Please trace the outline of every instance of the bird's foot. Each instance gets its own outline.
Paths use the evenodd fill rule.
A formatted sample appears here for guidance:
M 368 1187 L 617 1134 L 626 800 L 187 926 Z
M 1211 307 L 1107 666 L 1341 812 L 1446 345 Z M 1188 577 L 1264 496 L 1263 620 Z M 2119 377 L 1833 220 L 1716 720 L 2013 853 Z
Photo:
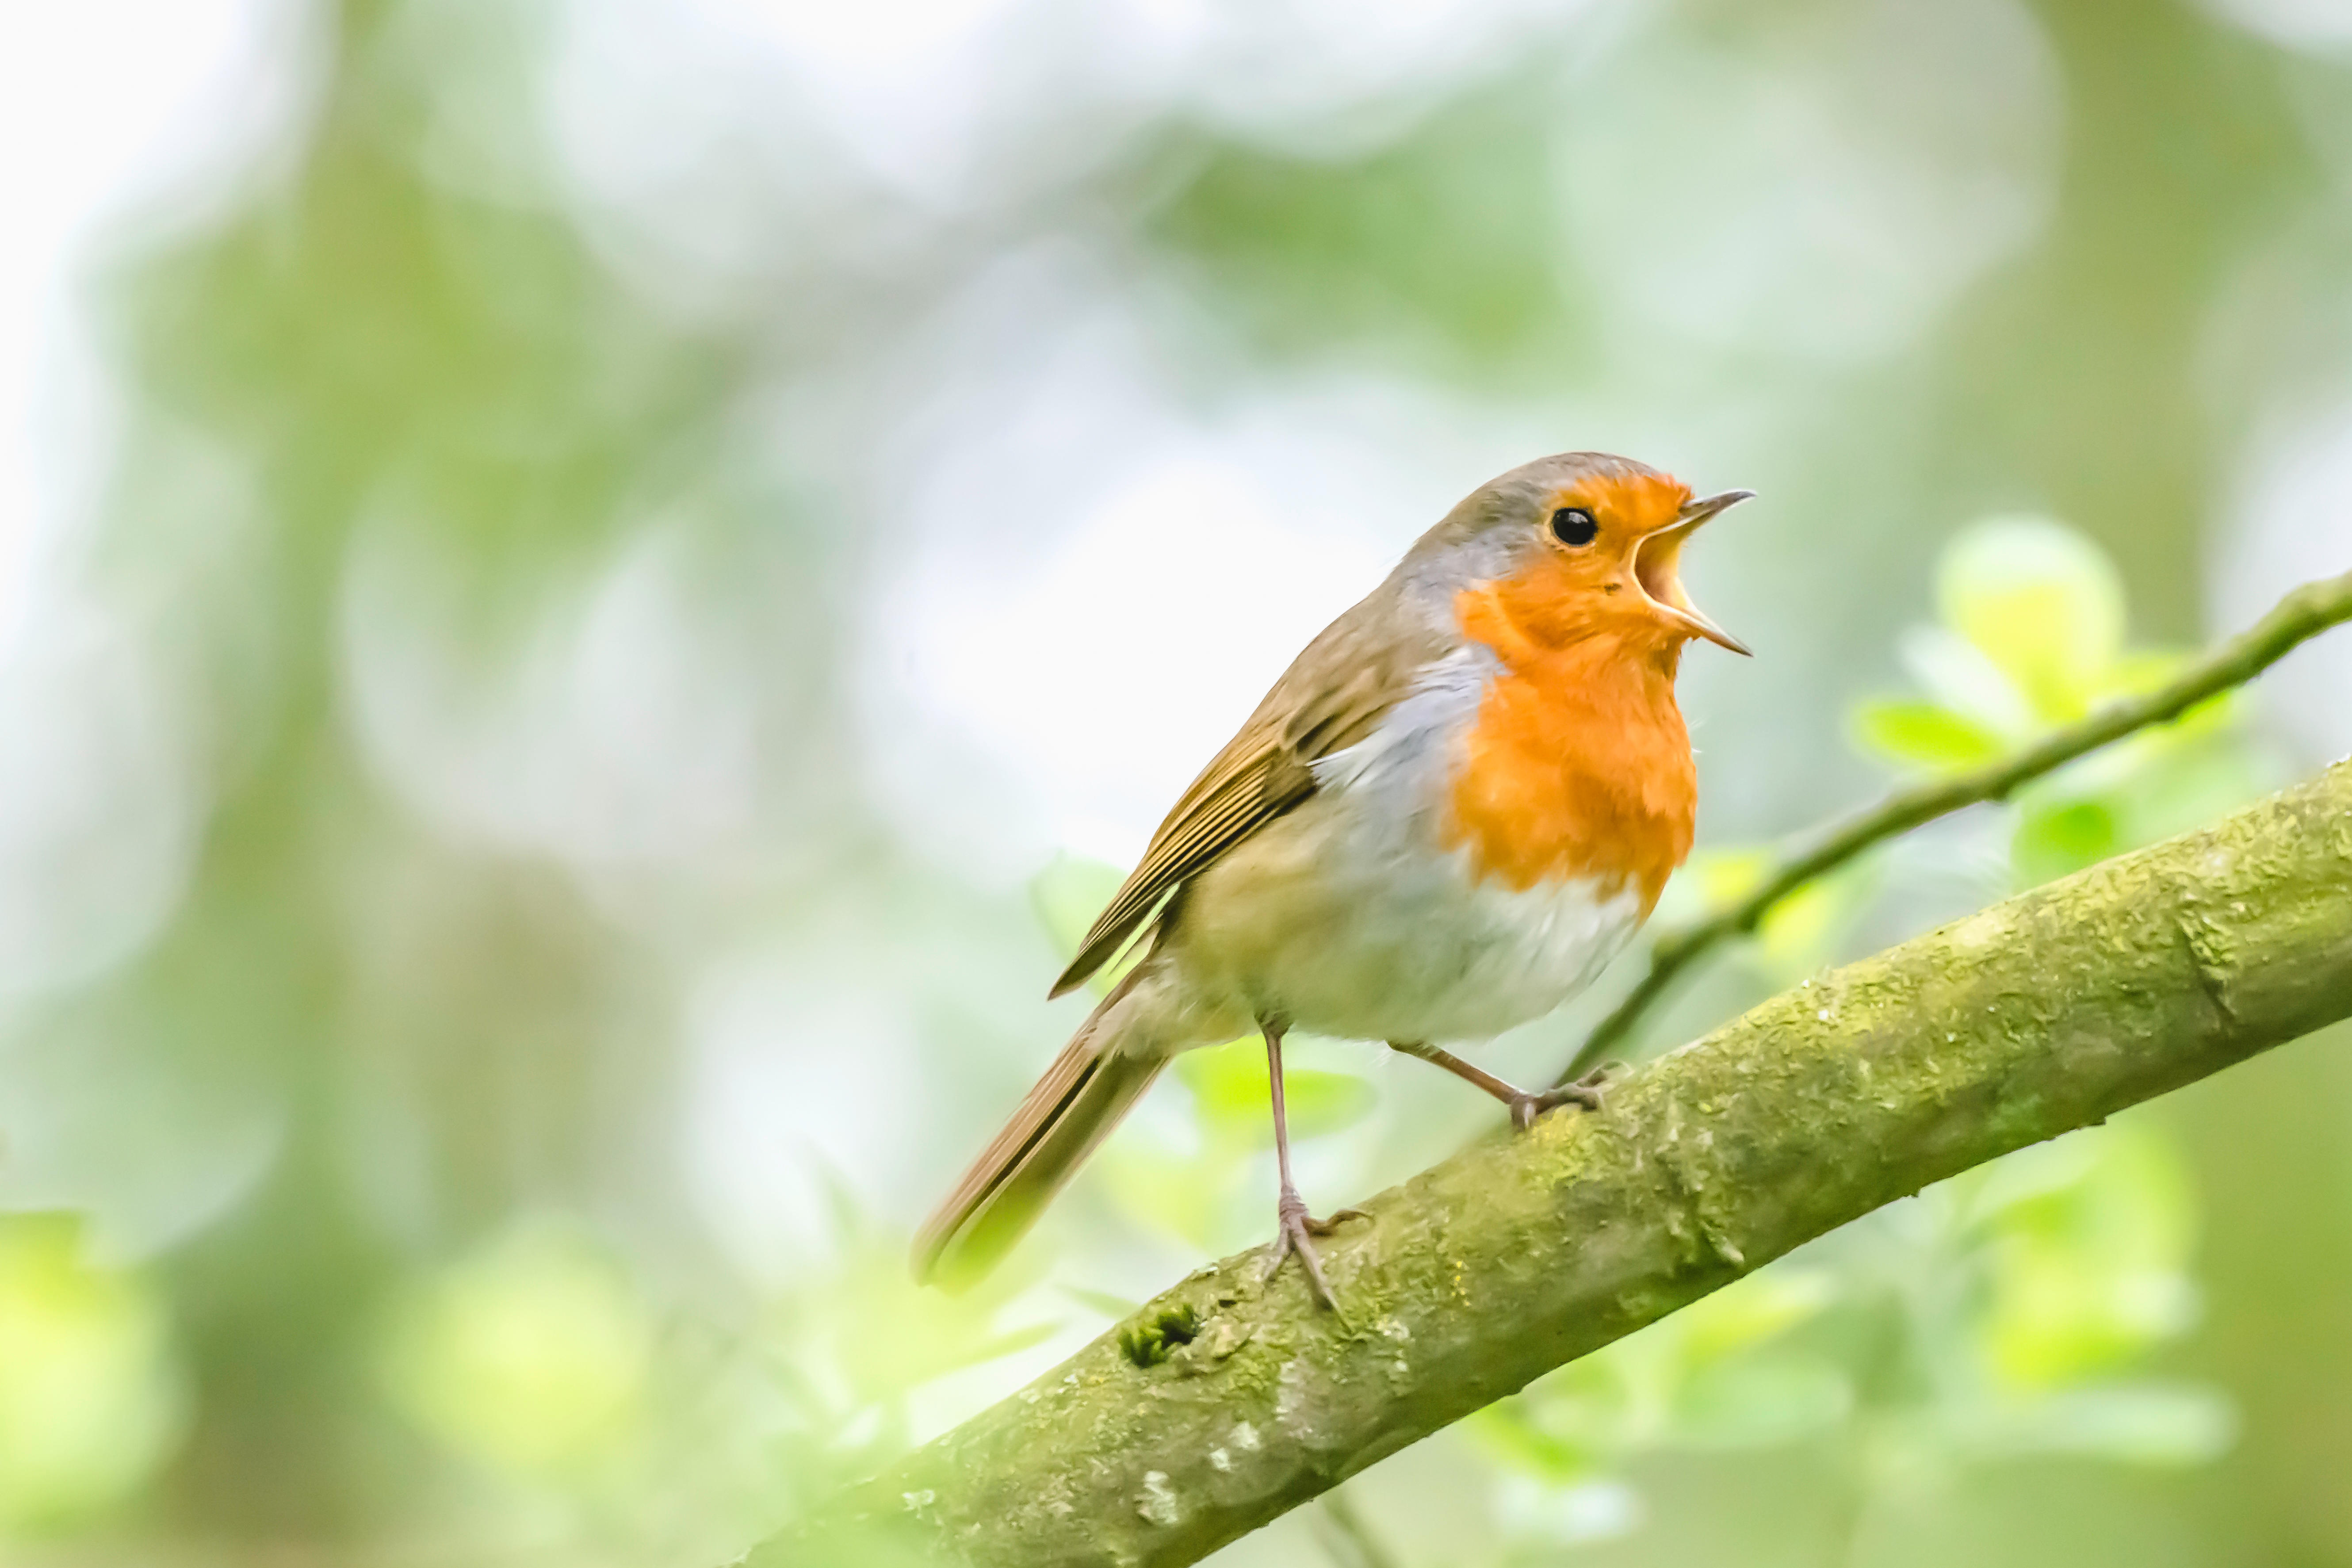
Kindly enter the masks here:
M 1297 1254 L 1307 1274 L 1311 1293 L 1320 1305 L 1336 1310 L 1336 1302 L 1324 1274 L 1314 1237 L 1330 1236 L 1345 1220 L 1370 1218 L 1366 1213 L 1350 1207 L 1336 1211 L 1328 1218 L 1318 1219 L 1310 1215 L 1303 1200 L 1294 1192 L 1284 1192 L 1277 1203 L 1277 1235 L 1260 1279 L 1271 1281 L 1286 1256 Z
M 1602 1110 L 1608 1079 L 1625 1066 L 1618 1061 L 1600 1064 L 1578 1080 L 1544 1091 L 1517 1093 L 1507 1101 L 1514 1128 L 1525 1132 L 1542 1113 L 1563 1105 L 1573 1104 L 1595 1112 Z

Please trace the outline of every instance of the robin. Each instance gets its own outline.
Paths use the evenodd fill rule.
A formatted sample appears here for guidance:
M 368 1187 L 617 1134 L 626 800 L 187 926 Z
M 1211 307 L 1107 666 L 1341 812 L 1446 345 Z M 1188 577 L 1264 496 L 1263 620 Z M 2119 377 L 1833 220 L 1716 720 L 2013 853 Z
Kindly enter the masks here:
M 1553 1010 L 1584 988 L 1639 929 L 1693 843 L 1696 770 L 1674 689 L 1682 647 L 1694 637 L 1749 652 L 1691 605 L 1677 576 L 1682 548 L 1700 525 L 1752 493 L 1736 489 L 1699 500 L 1671 476 L 1622 458 L 1584 451 L 1538 458 L 1474 491 L 1418 541 L 1382 584 L 1313 640 L 1177 803 L 1051 993 L 1076 988 L 1140 934 L 1145 954 L 1105 996 L 916 1238 L 916 1277 L 954 1288 L 975 1279 L 1010 1247 L 1176 1053 L 1259 1031 L 1267 1053 L 1279 1191 L 1268 1278 L 1295 1252 L 1319 1302 L 1332 1300 L 1314 1241 L 1356 1211 L 1314 1219 L 1292 1182 L 1285 1121 L 1282 1043 L 1290 1029 L 1380 1042 L 1443 1068 L 1505 1102 L 1520 1129 L 1556 1105 L 1600 1105 L 1597 1079 L 1534 1093 L 1485 1072 L 1439 1043 L 1484 1040 Z

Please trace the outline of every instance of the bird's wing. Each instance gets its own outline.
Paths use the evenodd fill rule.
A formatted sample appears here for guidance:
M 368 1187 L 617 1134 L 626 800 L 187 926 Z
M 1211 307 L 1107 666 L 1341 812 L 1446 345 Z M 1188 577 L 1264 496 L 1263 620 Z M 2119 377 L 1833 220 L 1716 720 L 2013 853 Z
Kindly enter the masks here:
M 1301 654 L 1241 730 L 1192 783 L 1158 829 L 1142 859 L 1096 921 L 1050 994 L 1058 996 L 1083 983 L 1122 948 L 1167 895 L 1260 827 L 1307 798 L 1316 788 L 1313 763 L 1363 740 L 1411 687 L 1419 671 L 1440 651 L 1433 637 L 1395 636 L 1395 607 L 1378 593 L 1333 623 Z

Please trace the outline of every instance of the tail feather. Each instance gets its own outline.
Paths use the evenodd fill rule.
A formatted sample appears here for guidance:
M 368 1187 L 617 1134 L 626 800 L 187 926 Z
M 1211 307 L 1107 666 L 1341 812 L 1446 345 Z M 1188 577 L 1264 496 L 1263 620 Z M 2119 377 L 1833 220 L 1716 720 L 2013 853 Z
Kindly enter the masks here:
M 916 1280 L 961 1290 L 988 1272 L 1028 1231 L 1047 1205 L 1157 1077 L 1163 1061 L 1158 1057 L 1136 1057 L 1104 1049 L 1097 1027 L 1116 992 L 1067 1044 L 917 1236 L 912 1258 Z

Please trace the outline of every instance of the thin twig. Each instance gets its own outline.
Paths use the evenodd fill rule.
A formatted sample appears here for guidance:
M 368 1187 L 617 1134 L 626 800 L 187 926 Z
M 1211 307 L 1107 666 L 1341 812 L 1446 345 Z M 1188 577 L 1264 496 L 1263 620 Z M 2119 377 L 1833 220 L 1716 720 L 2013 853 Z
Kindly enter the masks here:
M 2206 700 L 2248 681 L 2310 637 L 2352 617 L 2352 572 L 2308 584 L 2290 593 L 2256 625 L 2154 692 L 2117 701 L 2002 760 L 1897 791 L 1879 804 L 1822 832 L 1813 847 L 1789 858 L 1750 894 L 1701 921 L 1661 935 L 1651 946 L 1649 968 L 1634 989 L 1591 1032 L 1556 1083 L 1571 1083 L 1605 1058 L 1696 961 L 1731 937 L 1750 933 L 1777 904 L 1807 884 L 1881 842 L 1975 804 L 2002 800 L 2017 789 L 2098 748 L 2154 724 L 2169 721 Z

